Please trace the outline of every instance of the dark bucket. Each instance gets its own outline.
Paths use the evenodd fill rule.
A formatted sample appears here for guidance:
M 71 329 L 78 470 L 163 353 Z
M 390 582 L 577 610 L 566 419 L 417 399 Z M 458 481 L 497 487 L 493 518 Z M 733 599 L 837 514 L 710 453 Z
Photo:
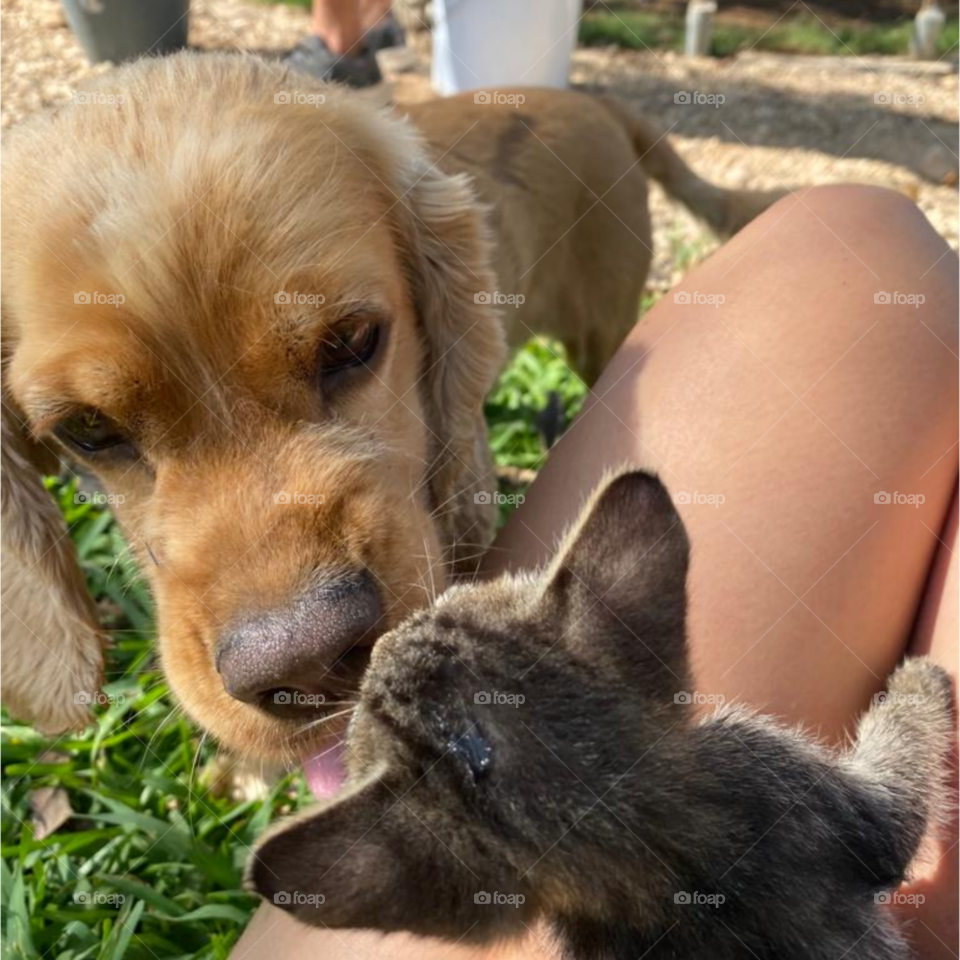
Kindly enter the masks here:
M 189 0 L 61 0 L 69 24 L 92 62 L 109 61 L 118 63 L 148 55 L 168 54 L 184 48 L 187 44 Z

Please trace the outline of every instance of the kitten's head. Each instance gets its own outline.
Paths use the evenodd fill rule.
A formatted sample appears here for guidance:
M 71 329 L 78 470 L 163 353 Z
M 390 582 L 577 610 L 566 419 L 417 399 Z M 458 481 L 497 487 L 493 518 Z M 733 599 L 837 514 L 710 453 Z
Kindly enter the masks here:
M 635 471 L 615 477 L 592 499 L 551 567 L 541 577 L 505 576 L 495 582 L 449 589 L 432 610 L 415 615 L 377 643 L 348 738 L 349 785 L 336 799 L 278 828 L 259 847 L 250 867 L 252 882 L 263 895 L 311 925 L 364 927 L 483 941 L 519 933 L 534 917 L 605 902 L 597 879 L 615 868 L 617 819 L 590 813 L 615 809 L 626 768 L 686 717 L 673 695 L 687 687 L 684 627 L 687 538 L 667 492 L 655 477 Z

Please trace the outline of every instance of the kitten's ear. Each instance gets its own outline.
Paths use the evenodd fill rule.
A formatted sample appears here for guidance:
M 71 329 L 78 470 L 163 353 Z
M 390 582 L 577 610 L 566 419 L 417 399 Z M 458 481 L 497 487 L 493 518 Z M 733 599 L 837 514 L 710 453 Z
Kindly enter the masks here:
M 395 909 L 410 889 L 410 874 L 416 873 L 411 852 L 403 841 L 403 810 L 380 777 L 373 777 L 347 790 L 325 807 L 311 809 L 291 821 L 280 824 L 259 843 L 248 866 L 248 879 L 264 898 L 306 922 L 336 927 L 373 927 Z
M 475 897 L 482 888 L 478 875 L 452 853 L 410 809 L 410 798 L 403 800 L 411 785 L 389 784 L 379 773 L 344 791 L 328 806 L 310 809 L 293 820 L 278 826 L 258 845 L 248 866 L 248 882 L 268 901 L 291 913 L 303 923 L 334 928 L 367 928 L 384 932 L 407 931 L 423 936 L 475 940 L 482 936 L 495 936 L 508 922 L 519 923 L 516 908 L 491 905 Z M 443 811 L 435 811 L 434 829 L 443 818 Z
M 665 667 L 674 681 L 686 674 L 684 631 L 686 600 L 685 587 L 689 549 L 685 530 L 666 489 L 656 476 L 640 471 L 622 473 L 600 485 L 591 502 L 587 504 L 547 574 L 547 598 L 559 612 L 565 633 L 575 643 L 601 651 L 604 643 L 616 639 L 635 658 L 654 669 Z

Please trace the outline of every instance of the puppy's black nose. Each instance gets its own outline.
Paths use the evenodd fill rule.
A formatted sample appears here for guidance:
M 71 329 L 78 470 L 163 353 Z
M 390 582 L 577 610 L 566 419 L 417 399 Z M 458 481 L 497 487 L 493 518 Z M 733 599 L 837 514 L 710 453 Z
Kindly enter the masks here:
M 254 616 L 235 624 L 224 632 L 217 656 L 217 667 L 226 691 L 238 700 L 256 705 L 275 715 L 298 718 L 321 712 L 324 702 L 323 691 L 330 686 L 334 666 L 340 657 L 364 638 L 374 635 L 382 614 L 380 595 L 369 574 L 364 571 L 344 576 L 315 588 L 285 608 Z

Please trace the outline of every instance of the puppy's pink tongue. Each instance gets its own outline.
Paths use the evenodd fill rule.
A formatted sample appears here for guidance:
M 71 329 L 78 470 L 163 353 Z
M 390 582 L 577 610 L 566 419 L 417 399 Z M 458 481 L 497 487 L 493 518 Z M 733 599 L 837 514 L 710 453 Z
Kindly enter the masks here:
M 316 798 L 324 799 L 334 796 L 341 788 L 346 777 L 343 764 L 344 742 L 338 739 L 326 743 L 318 749 L 318 753 L 304 760 L 304 771 L 308 785 Z

